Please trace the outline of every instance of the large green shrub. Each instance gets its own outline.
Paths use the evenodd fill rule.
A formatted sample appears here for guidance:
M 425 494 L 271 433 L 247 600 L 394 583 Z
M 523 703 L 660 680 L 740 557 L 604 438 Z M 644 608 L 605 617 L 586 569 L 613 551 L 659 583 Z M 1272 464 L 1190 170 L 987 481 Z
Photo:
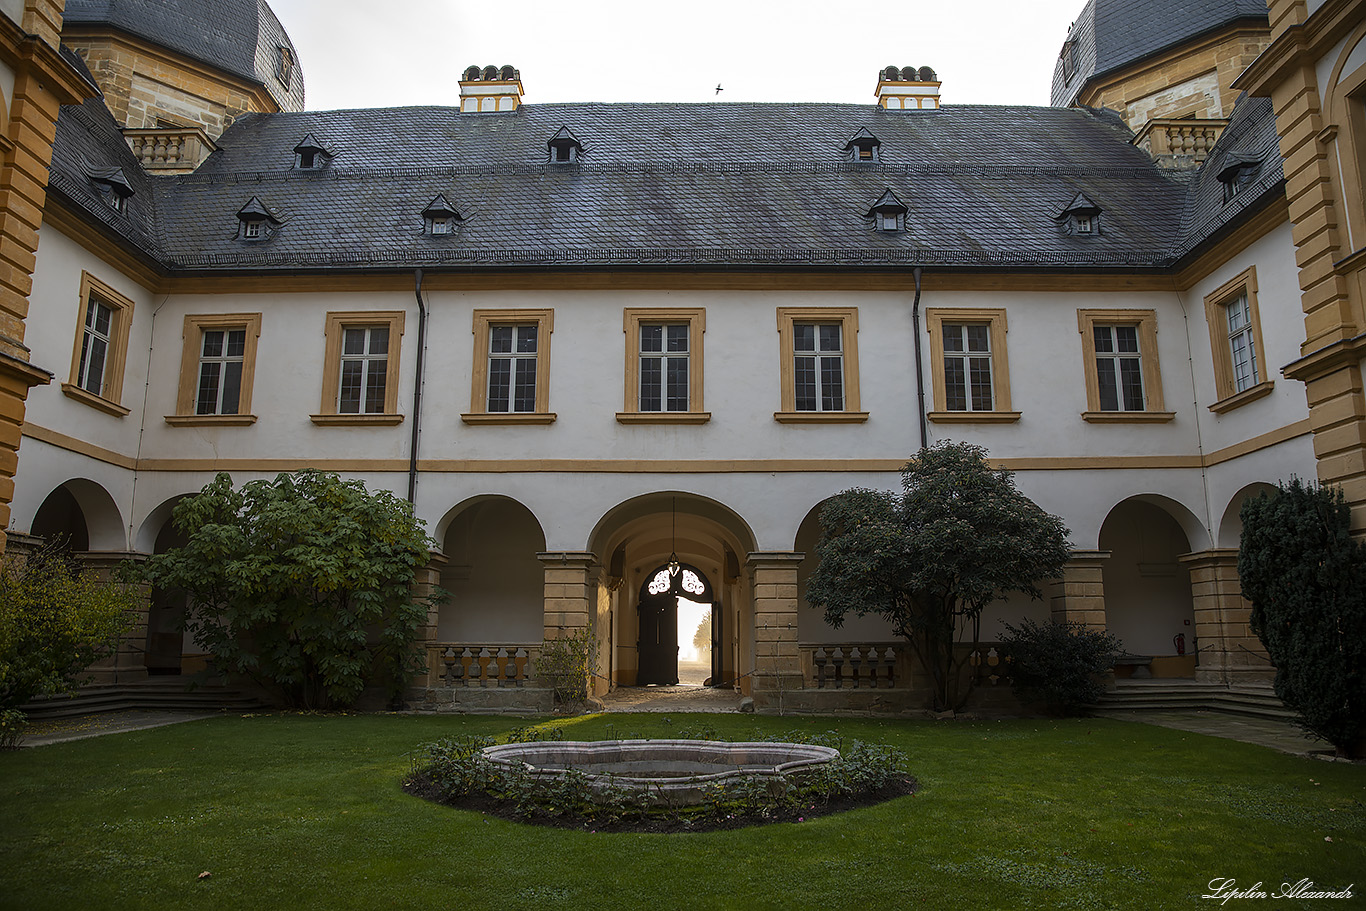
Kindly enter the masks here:
M 1343 755 L 1359 755 L 1366 726 L 1366 545 L 1350 536 L 1350 512 L 1340 491 L 1294 480 L 1274 493 L 1247 500 L 1241 510 L 1243 532 L 1237 565 L 1244 595 L 1252 602 L 1251 624 L 1276 667 L 1275 690 L 1284 703 L 1298 713 L 1303 728 L 1331 743 Z
M 396 697 L 423 665 L 416 633 L 427 617 L 430 601 L 412 595 L 418 571 L 428 562 L 430 542 L 409 503 L 386 491 L 369 492 L 362 482 L 311 470 L 250 482 L 236 490 L 229 475 L 221 474 L 199 494 L 177 503 L 172 522 L 189 539 L 184 546 L 150 558 L 144 567 L 147 580 L 158 587 L 186 592 L 191 607 L 186 622 L 197 643 L 213 654 L 219 667 L 246 675 L 278 691 L 289 704 L 311 709 L 351 705 L 368 685 L 384 685 Z
M 806 600 L 823 610 L 827 622 L 838 629 L 848 615 L 878 614 L 888 620 L 897 634 L 907 638 L 932 682 L 935 710 L 960 709 L 968 697 L 963 670 L 970 650 L 955 648 L 958 641 L 977 641 L 983 607 L 1014 590 L 1040 598 L 1039 582 L 1058 577 L 1070 554 L 1064 522 L 1047 513 L 1015 487 L 1011 473 L 989 467 L 984 448 L 943 441 L 919 451 L 902 470 L 902 493 L 853 488 L 828 500 L 821 513 L 822 536 L 816 550 L 820 560 L 807 585 Z
M 1109 632 L 1088 627 L 1080 622 L 1049 620 L 1041 624 L 1027 618 L 1018 626 L 1004 624 L 1006 631 L 1000 642 L 1011 663 L 1011 676 L 1017 686 L 1042 698 L 1052 711 L 1074 713 L 1098 700 L 1105 690 L 1105 677 L 1122 648 L 1120 640 Z
M 536 675 L 552 687 L 556 704 L 568 707 L 576 707 L 586 702 L 592 691 L 592 681 L 596 670 L 599 650 L 597 639 L 591 627 L 581 627 L 564 637 L 543 640 L 536 666 Z
M 0 716 L 1 740 L 18 741 L 17 728 L 23 721 L 16 708 L 38 695 L 52 695 L 73 691 L 89 677 L 85 672 L 91 664 L 113 653 L 120 637 L 131 625 L 133 611 L 139 606 L 140 592 L 120 584 L 101 580 L 59 548 L 47 547 L 25 556 L 10 552 L 0 557 Z

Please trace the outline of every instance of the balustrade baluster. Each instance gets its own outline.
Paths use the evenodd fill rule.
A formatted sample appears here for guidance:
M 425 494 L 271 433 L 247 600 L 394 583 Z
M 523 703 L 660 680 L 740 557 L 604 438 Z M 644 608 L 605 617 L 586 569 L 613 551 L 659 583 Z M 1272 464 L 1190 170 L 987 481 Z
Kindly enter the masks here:
M 861 655 L 859 647 L 851 647 L 849 653 L 849 659 L 851 671 L 852 683 L 852 688 L 857 689 L 860 687 L 860 675 Z
M 825 679 L 827 659 L 827 652 L 822 648 L 817 648 L 813 653 L 813 662 L 815 669 L 817 688 L 823 688 L 825 685 Z
M 884 656 L 886 671 L 886 676 L 888 684 L 888 688 L 895 688 L 895 673 L 897 654 L 894 648 L 889 646 L 886 650 Z
M 505 656 L 504 673 L 504 685 L 515 685 L 517 673 L 516 664 L 516 653 L 517 649 L 514 647 L 507 647 L 502 650 Z
M 518 647 L 513 650 L 513 657 L 512 661 L 515 680 L 516 687 L 523 687 L 527 676 L 526 669 L 529 662 L 529 656 L 526 649 Z
M 843 650 L 837 647 L 833 651 L 832 661 L 834 668 L 834 675 L 835 689 L 842 689 L 844 684 L 844 677 L 843 673 L 845 656 Z

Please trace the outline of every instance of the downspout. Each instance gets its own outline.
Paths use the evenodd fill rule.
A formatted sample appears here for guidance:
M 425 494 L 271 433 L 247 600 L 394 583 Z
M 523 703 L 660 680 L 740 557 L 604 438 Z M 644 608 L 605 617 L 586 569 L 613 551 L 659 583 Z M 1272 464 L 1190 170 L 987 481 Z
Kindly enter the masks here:
M 419 268 L 415 273 L 415 295 L 419 311 L 417 350 L 417 357 L 415 369 L 415 384 L 410 451 L 409 478 L 407 500 L 414 504 L 418 471 L 418 456 L 420 421 L 425 360 L 425 329 L 427 313 L 422 294 L 423 271 Z
M 916 266 L 913 271 L 915 286 L 915 293 L 913 305 L 914 351 L 918 404 L 918 416 L 920 427 L 920 440 L 921 450 L 928 446 L 927 433 L 927 418 L 925 408 L 925 397 L 919 312 L 922 286 L 921 287 L 922 267 Z

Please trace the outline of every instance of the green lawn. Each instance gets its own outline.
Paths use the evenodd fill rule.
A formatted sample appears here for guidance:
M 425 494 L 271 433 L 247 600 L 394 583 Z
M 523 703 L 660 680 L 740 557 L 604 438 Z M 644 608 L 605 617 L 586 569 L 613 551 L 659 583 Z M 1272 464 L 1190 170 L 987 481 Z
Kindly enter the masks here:
M 1366 766 L 1321 762 L 1222 739 L 1109 720 L 941 722 L 644 715 L 597 716 L 558 721 L 570 739 L 671 735 L 705 726 L 732 740 L 764 732 L 837 730 L 847 737 L 894 744 L 908 753 L 921 793 L 882 805 L 805 822 L 700 834 L 606 834 L 538 828 L 422 802 L 398 789 L 416 745 L 453 733 L 498 733 L 526 722 L 504 718 L 266 715 L 212 720 L 0 754 L 0 907 L 30 909 L 431 909 L 804 909 L 1147 908 L 1220 907 L 1199 898 L 1212 878 L 1234 877 L 1241 889 L 1262 882 L 1267 895 L 1303 878 L 1333 890 L 1354 884 L 1352 901 L 1229 901 L 1232 908 L 1366 907 Z

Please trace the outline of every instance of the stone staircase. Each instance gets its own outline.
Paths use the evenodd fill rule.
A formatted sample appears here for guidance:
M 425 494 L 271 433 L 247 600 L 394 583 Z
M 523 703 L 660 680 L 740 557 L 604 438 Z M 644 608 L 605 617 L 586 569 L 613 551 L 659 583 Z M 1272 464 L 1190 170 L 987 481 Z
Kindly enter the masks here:
M 246 712 L 267 708 L 266 704 L 254 696 L 241 690 L 219 684 L 196 685 L 189 677 L 155 677 L 133 683 L 82 687 L 74 696 L 40 697 L 20 707 L 31 722 L 101 713 L 132 710 L 207 712 L 219 711 Z
M 1232 687 L 1214 684 L 1201 684 L 1189 681 L 1159 679 L 1143 681 L 1122 680 L 1093 707 L 1093 713 L 1104 715 L 1109 712 L 1208 710 L 1293 722 L 1297 716 L 1280 701 L 1271 687 L 1243 686 Z

